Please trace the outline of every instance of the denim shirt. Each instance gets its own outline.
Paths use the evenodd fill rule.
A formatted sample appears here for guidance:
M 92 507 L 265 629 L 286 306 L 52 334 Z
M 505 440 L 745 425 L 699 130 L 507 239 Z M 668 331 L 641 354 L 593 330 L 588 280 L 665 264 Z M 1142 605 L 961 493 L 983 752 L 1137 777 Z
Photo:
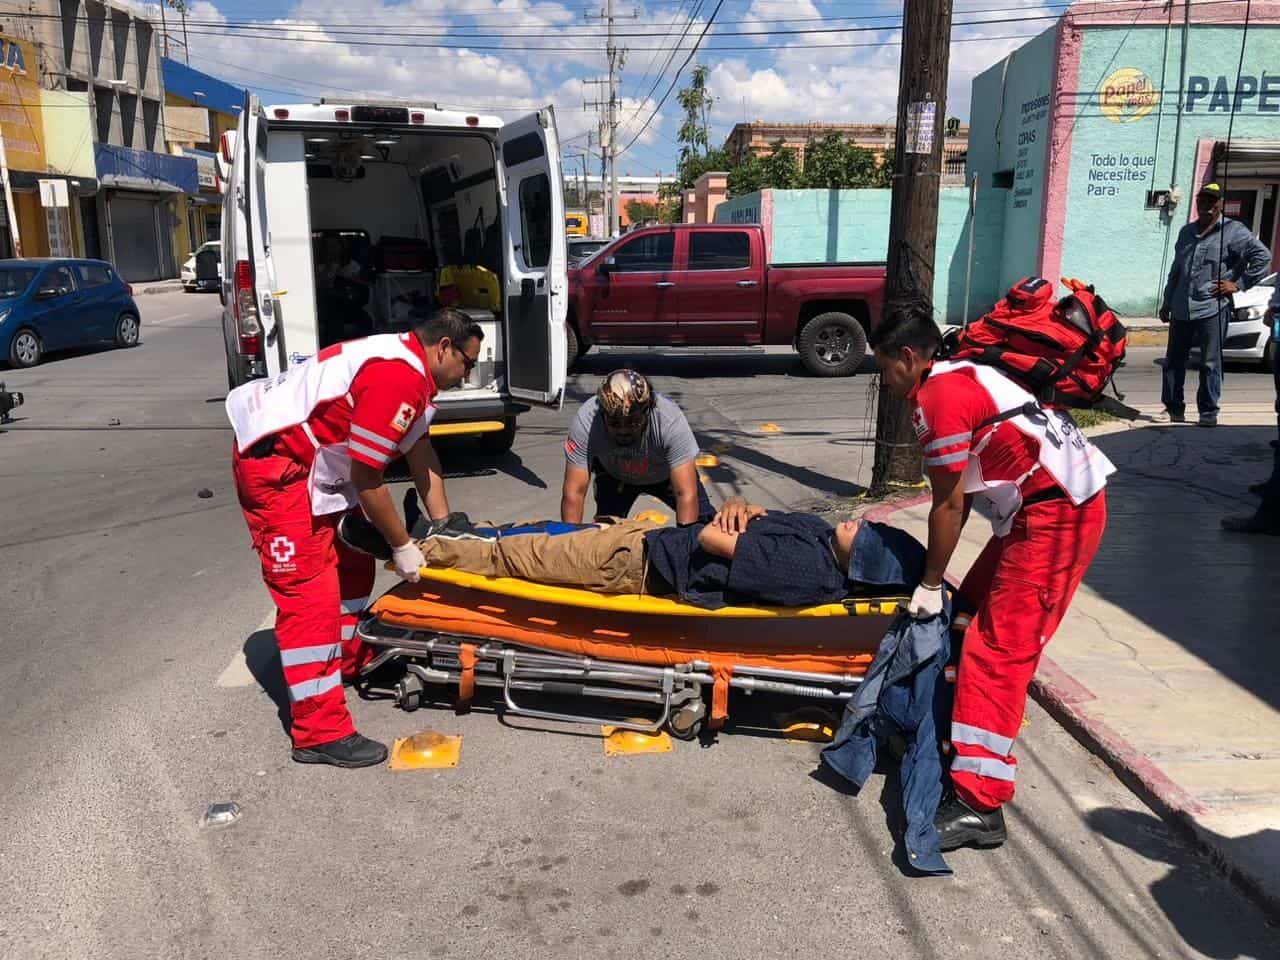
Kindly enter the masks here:
M 1268 275 L 1271 258 L 1269 250 L 1240 222 L 1222 216 L 1202 238 L 1198 221 L 1182 227 L 1175 244 L 1174 262 L 1169 274 L 1162 303 L 1171 311 L 1173 319 L 1184 322 L 1214 317 L 1231 302 L 1229 296 L 1220 296 L 1211 292 L 1211 285 L 1220 280 L 1234 280 L 1244 291 Z

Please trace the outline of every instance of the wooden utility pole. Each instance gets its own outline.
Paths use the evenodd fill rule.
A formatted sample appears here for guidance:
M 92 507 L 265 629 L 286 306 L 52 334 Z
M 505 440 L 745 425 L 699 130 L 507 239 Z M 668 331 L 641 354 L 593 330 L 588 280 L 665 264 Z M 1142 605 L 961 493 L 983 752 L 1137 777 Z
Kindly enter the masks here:
M 917 292 L 932 300 L 939 191 L 952 14 L 952 0 L 905 0 L 886 287 L 886 303 L 907 292 Z M 872 494 L 883 494 L 894 484 L 915 483 L 921 479 L 921 454 L 911 425 L 911 404 L 894 396 L 881 384 L 878 395 L 875 454 L 871 488 Z

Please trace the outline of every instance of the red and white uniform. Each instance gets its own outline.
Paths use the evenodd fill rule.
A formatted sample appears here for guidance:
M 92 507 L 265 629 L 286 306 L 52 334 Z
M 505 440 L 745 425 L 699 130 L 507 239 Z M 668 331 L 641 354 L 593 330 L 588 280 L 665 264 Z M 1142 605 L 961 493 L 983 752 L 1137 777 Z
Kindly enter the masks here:
M 993 368 L 962 362 L 937 362 L 914 395 L 914 427 L 924 450 L 924 466 L 932 474 L 963 473 L 964 492 L 987 498 L 994 512 L 995 533 L 959 588 L 962 596 L 979 609 L 965 633 L 958 671 L 951 736 L 954 752 L 951 773 L 957 794 L 974 809 L 991 810 L 1013 797 L 1016 766 L 1011 747 L 1022 722 L 1027 690 L 1045 645 L 1055 632 L 1098 547 L 1106 523 L 1105 483 L 1115 466 L 1078 431 L 1070 417 L 1061 411 L 1040 409 L 994 424 L 986 423 L 998 414 L 1035 404 L 1032 396 Z
M 435 391 L 423 348 L 415 336 L 388 334 L 337 344 L 270 380 L 255 380 L 231 391 L 225 405 L 236 434 L 232 465 L 238 495 L 262 568 L 263 577 L 277 609 L 275 634 L 292 706 L 292 738 L 296 747 L 317 746 L 354 733 L 342 686 L 343 678 L 354 676 L 367 657 L 353 636 L 358 615 L 367 604 L 375 576 L 374 559 L 345 549 L 334 534 L 338 517 L 358 502 L 349 478 L 352 460 L 379 470 L 426 434 L 432 415 Z

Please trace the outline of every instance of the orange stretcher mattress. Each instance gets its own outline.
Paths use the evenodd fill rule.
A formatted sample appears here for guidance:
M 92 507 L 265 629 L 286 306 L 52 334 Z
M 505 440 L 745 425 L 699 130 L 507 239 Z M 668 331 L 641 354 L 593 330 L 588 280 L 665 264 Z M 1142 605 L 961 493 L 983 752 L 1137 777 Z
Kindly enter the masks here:
M 498 580 L 447 570 L 423 568 L 424 580 L 417 584 L 401 583 L 377 600 L 370 610 L 382 623 L 483 641 L 491 639 L 594 658 L 661 667 L 703 660 L 721 672 L 737 666 L 767 667 L 836 675 L 862 675 L 903 598 L 894 596 L 800 609 L 736 607 L 712 612 L 671 599 L 648 597 L 607 597 L 569 588 L 548 588 L 522 581 Z

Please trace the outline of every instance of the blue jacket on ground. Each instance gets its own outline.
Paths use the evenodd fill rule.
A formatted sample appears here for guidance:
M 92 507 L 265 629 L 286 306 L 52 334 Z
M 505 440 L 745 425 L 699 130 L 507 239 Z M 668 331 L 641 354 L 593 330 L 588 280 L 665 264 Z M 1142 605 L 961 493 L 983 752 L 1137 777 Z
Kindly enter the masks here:
M 950 692 L 942 678 L 950 656 L 949 613 L 919 621 L 904 613 L 895 618 L 853 699 L 849 702 L 836 737 L 821 753 L 822 762 L 860 789 L 875 768 L 878 754 L 890 737 L 899 734 L 909 743 L 900 768 L 906 826 L 904 844 L 911 867 L 924 874 L 949 876 L 952 872 L 941 855 L 934 819 L 943 791 L 944 767 L 938 733 L 949 725 Z M 855 556 L 863 559 L 856 578 L 862 582 L 911 585 L 919 582 L 924 562 L 924 550 L 917 540 L 897 529 L 864 523 L 855 542 Z M 858 543 L 864 535 L 881 539 L 882 550 L 871 549 L 871 542 Z

